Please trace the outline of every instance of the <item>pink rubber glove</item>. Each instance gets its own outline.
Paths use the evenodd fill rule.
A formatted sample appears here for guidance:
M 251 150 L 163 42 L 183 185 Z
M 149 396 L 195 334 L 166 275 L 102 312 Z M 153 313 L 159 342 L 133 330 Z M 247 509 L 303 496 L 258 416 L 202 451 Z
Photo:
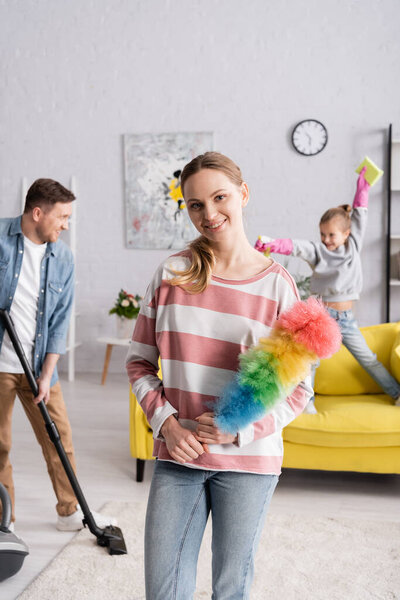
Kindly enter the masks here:
M 355 195 L 353 202 L 353 208 L 362 207 L 368 208 L 368 197 L 370 185 L 366 180 L 364 176 L 366 170 L 365 166 L 360 173 L 357 182 L 357 187 Z
M 255 248 L 261 252 L 264 252 L 269 249 L 271 253 L 276 253 L 280 254 L 289 255 L 293 252 L 293 243 L 291 239 L 279 239 L 279 238 L 270 242 L 264 243 L 259 239 L 256 241 Z
M 273 240 L 270 238 L 265 238 L 265 236 L 259 236 L 254 246 L 255 249 L 262 253 L 269 252 L 269 245 Z M 261 238 L 268 239 L 268 242 L 262 240 L 264 239 Z

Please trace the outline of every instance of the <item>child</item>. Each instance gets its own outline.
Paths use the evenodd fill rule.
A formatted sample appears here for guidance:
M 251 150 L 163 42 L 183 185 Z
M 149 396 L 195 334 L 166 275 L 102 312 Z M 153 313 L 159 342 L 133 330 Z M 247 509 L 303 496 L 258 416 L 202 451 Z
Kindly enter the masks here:
M 255 552 L 270 501 L 280 474 L 283 448 L 281 430 L 304 409 L 312 393 L 311 387 L 303 382 L 266 417 L 233 435 L 223 433 L 214 425 L 212 404 L 228 382 L 233 380 L 238 369 L 238 355 L 268 333 L 278 316 L 299 298 L 294 281 L 282 266 L 254 250 L 245 236 L 242 211 L 249 199 L 249 191 L 238 167 L 228 158 L 216 152 L 208 152 L 190 161 L 181 174 L 182 191 L 190 219 L 201 235 L 189 245 L 189 249 L 172 256 L 161 265 L 150 283 L 138 317 L 127 359 L 129 380 L 153 430 L 156 461 L 147 510 L 145 536 L 145 567 L 146 597 L 150 600 L 186 600 L 193 597 L 199 548 L 209 514 L 213 520 L 212 575 L 213 598 L 248 598 L 253 575 Z M 159 356 L 161 360 L 163 381 L 157 377 Z
M 359 329 L 352 312 L 353 302 L 358 299 L 362 286 L 362 274 L 360 254 L 367 221 L 369 183 L 364 178 L 365 166 L 359 176 L 352 209 L 348 204 L 327 210 L 322 216 L 319 225 L 320 229 L 321 243 L 316 243 L 304 240 L 276 239 L 270 242 L 263 243 L 262 238 L 257 241 L 255 247 L 261 252 L 265 252 L 268 248 L 270 252 L 303 257 L 313 270 L 311 281 L 311 293 L 321 296 L 331 315 L 338 323 L 341 329 L 343 343 L 361 365 L 381 387 L 383 391 L 394 399 L 396 404 L 400 405 L 400 385 L 377 359 L 366 343 Z M 310 413 L 316 413 L 313 398 L 304 411 Z M 313 370 L 314 379 L 316 366 Z

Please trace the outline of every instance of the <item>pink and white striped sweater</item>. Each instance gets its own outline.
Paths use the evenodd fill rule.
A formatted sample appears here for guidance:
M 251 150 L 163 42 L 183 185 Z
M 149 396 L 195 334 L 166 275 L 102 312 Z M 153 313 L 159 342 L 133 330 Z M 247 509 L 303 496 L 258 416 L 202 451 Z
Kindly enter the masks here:
M 160 428 L 168 416 L 175 413 L 183 427 L 193 430 L 198 426 L 194 418 L 212 409 L 212 403 L 220 394 L 223 387 L 232 380 L 238 368 L 238 355 L 270 332 L 271 327 L 282 311 L 286 310 L 299 298 L 296 286 L 291 276 L 280 264 L 275 262 L 263 272 L 247 280 L 227 280 L 213 275 L 210 286 L 202 294 L 189 294 L 179 287 L 168 284 L 176 270 L 180 271 L 187 267 L 189 262 L 188 254 L 183 252 L 169 258 L 159 267 L 148 288 L 138 316 L 126 362 L 127 370 L 133 391 L 153 429 L 155 441 L 154 453 L 159 459 L 173 461 L 160 434 Z M 261 420 L 238 432 L 238 444 L 209 445 L 209 452 L 185 464 L 190 467 L 214 470 L 223 470 L 269 474 L 280 474 L 283 454 L 282 428 L 302 412 L 313 392 L 309 381 L 303 381 L 290 395 Z M 157 377 L 159 356 L 161 360 L 162 381 Z

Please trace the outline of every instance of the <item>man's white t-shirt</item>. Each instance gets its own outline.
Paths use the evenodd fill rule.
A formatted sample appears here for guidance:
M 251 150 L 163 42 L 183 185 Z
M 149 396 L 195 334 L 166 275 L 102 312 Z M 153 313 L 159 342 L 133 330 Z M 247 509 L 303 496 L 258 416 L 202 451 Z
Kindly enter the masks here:
M 10 311 L 10 315 L 14 323 L 17 334 L 20 340 L 29 363 L 32 368 L 35 337 L 41 274 L 43 268 L 42 261 L 46 251 L 47 243 L 41 244 L 34 243 L 24 236 L 24 252 L 17 286 Z M 5 331 L 0 354 L 0 372 L 13 373 L 24 373 L 23 369 L 13 347 L 7 331 Z M 16 278 L 19 273 L 15 273 Z

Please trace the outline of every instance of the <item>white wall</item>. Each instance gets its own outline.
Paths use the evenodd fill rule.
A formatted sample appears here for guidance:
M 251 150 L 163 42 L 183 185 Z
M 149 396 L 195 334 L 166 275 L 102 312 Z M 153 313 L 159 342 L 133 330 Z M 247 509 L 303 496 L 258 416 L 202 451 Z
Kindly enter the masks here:
M 354 170 L 366 153 L 385 169 L 387 127 L 390 122 L 400 123 L 400 37 L 398 33 L 400 3 L 395 0 L 71 0 L 0 0 L 1 122 L 0 167 L 0 215 L 9 217 L 20 213 L 20 177 L 27 176 L 29 183 L 38 177 L 51 177 L 68 185 L 71 173 L 79 179 L 78 274 L 77 305 L 81 315 L 77 334 L 85 343 L 77 352 L 77 370 L 101 370 L 104 348 L 95 343 L 96 336 L 114 333 L 114 320 L 107 314 L 121 286 L 134 293 L 143 293 L 151 274 L 166 252 L 125 249 L 124 242 L 123 163 L 122 134 L 136 132 L 215 131 L 215 148 L 231 156 L 240 165 L 251 190 L 251 203 L 246 210 L 249 239 L 255 240 L 258 234 L 318 239 L 318 220 L 325 208 L 352 200 L 356 179 Z M 357 309 L 360 325 L 378 322 L 384 318 L 384 248 L 386 185 L 384 178 L 371 190 L 368 234 L 363 252 L 365 291 Z M 303 158 L 291 148 L 290 135 L 295 122 L 310 117 L 319 119 L 328 127 L 329 143 L 321 155 Z M 114 352 L 111 370 L 122 370 L 123 349 Z

